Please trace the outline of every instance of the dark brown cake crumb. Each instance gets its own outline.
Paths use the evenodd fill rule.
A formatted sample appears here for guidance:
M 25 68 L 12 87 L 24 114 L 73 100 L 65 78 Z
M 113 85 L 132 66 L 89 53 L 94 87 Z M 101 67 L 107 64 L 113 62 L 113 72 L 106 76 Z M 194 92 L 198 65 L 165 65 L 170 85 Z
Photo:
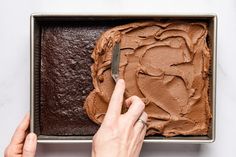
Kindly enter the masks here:
M 76 24 L 72 25 L 47 25 L 42 27 L 41 40 L 41 80 L 40 125 L 40 131 L 42 135 L 93 135 L 99 127 L 89 119 L 83 108 L 84 102 L 87 96 L 93 89 L 90 67 L 92 63 L 91 54 L 98 38 L 107 28 L 100 26 L 89 25 L 91 26 L 80 24 Z

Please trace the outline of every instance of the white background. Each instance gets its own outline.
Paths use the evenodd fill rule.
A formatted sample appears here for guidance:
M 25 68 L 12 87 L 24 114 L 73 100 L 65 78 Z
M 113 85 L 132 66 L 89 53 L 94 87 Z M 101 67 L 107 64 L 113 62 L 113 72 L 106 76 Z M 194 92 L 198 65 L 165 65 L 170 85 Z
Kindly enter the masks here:
M 217 103 L 217 115 L 216 142 L 212 144 L 197 145 L 185 144 L 145 144 L 142 151 L 141 156 L 176 157 L 236 157 L 236 147 L 235 143 L 236 139 L 236 96 L 235 92 L 236 86 L 236 16 L 236 0 L 165 0 L 161 1 L 155 0 L 101 0 L 35 0 L 0 0 L 0 157 L 3 152 L 5 147 L 8 143 L 15 128 L 26 112 L 29 111 L 29 69 L 30 62 L 29 51 L 30 37 L 29 39 L 30 28 L 30 22 L 29 18 L 31 13 L 36 12 L 109 12 L 119 12 L 154 13 L 208 13 L 218 13 L 218 46 Z M 59 157 L 90 156 L 91 144 L 71 144 L 67 145 L 57 144 L 38 144 L 37 157 Z

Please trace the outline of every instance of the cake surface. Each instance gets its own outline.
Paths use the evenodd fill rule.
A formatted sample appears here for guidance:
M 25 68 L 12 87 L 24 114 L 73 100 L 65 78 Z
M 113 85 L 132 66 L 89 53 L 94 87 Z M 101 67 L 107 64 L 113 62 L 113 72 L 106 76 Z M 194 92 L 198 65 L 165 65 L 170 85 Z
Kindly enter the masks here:
M 209 88 L 209 68 L 211 55 L 206 40 L 208 34 L 207 23 L 173 22 L 167 23 L 155 22 L 138 22 L 115 27 L 103 33 L 97 43 L 92 55 L 94 62 L 91 67 L 92 71 L 92 76 L 94 89 L 89 94 L 84 105 L 89 118 L 98 124 L 101 124 L 107 109 L 110 98 L 115 85 L 111 75 L 111 68 L 112 50 L 115 43 L 119 41 L 121 50 L 119 71 L 120 78 L 124 79 L 126 83 L 126 96 L 138 95 L 146 104 L 145 110 L 148 115 L 148 120 L 147 135 L 156 135 L 158 134 L 166 136 L 187 135 L 206 135 L 208 132 L 211 115 L 209 104 L 208 92 Z
M 40 130 L 42 135 L 92 135 L 97 132 L 98 126 L 89 119 L 83 107 L 86 97 L 93 89 L 90 67 L 92 64 L 91 54 L 94 48 L 96 41 L 102 32 L 108 28 L 98 25 L 98 26 L 81 22 L 80 24 L 70 24 L 50 25 L 42 27 L 41 40 L 41 90 L 40 113 Z

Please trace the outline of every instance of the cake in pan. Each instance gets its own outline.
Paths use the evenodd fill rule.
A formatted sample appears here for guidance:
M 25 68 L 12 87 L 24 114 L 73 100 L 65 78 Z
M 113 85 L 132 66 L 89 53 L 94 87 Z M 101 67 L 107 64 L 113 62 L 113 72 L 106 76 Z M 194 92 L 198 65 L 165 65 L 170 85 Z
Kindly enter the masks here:
M 96 41 L 102 32 L 105 31 L 106 27 L 94 26 L 88 27 L 92 24 L 63 24 L 49 24 L 42 27 L 41 40 L 41 75 L 40 80 L 41 84 L 40 111 L 40 131 L 42 135 L 94 135 L 98 128 L 98 125 L 91 121 L 83 108 L 84 102 L 87 96 L 93 89 L 90 66 L 91 66 L 93 62 L 90 56 L 94 48 Z
M 41 39 L 41 86 L 40 119 L 40 130 L 42 135 L 92 135 L 96 132 L 104 117 L 115 83 L 111 76 L 111 66 L 112 50 L 115 42 L 119 42 L 121 50 L 120 67 L 120 77 L 124 79 L 126 83 L 126 96 L 138 95 L 145 102 L 146 106 L 145 110 L 148 115 L 148 122 L 147 135 L 161 135 L 165 136 L 188 135 L 206 135 L 208 131 L 211 114 L 208 95 L 209 85 L 209 70 L 211 54 L 206 41 L 208 33 L 207 23 L 175 22 L 154 22 L 153 21 L 132 23 L 118 26 L 83 26 L 79 25 L 49 26 L 42 28 Z

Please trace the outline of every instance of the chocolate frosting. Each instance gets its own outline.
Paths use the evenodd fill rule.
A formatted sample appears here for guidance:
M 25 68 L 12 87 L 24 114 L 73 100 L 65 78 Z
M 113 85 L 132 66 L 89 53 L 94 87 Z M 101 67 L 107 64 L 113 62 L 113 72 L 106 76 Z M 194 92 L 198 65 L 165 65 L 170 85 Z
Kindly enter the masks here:
M 112 50 L 115 43 L 119 41 L 121 49 L 119 71 L 120 78 L 124 79 L 126 83 L 126 90 L 125 94 L 126 98 L 133 95 L 139 96 L 146 104 L 145 110 L 148 114 L 147 131 L 146 135 L 160 134 L 165 136 L 188 135 L 206 135 L 208 131 L 209 122 L 211 118 L 211 114 L 209 106 L 208 89 L 209 91 L 209 70 L 211 54 L 206 41 L 208 32 L 206 23 L 174 22 L 165 23 L 159 22 L 138 22 L 115 27 L 103 33 L 97 43 L 92 55 L 94 63 L 91 67 L 94 89 L 86 99 L 84 106 L 90 119 L 99 124 L 103 121 L 115 83 L 111 76 L 111 68 Z M 126 112 L 125 106 L 122 112 Z

